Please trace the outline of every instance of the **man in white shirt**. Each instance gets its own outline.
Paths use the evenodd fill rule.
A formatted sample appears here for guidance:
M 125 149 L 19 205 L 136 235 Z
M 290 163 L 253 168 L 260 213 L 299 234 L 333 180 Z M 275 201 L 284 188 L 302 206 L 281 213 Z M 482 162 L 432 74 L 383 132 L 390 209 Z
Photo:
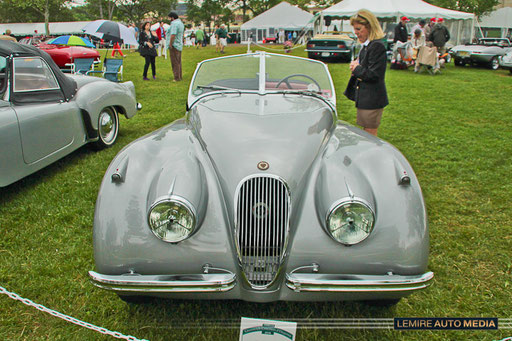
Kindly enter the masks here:
M 411 37 L 413 37 L 416 30 L 416 29 L 420 29 L 422 31 L 422 35 L 425 36 L 425 29 L 426 21 L 422 19 L 412 28 L 411 33 Z

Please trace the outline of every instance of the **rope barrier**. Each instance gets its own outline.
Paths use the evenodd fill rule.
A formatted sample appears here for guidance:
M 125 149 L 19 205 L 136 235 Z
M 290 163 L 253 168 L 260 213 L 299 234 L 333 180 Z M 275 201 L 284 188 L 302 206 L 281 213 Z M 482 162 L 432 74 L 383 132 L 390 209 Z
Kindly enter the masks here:
M 77 325 L 86 328 L 90 329 L 103 334 L 112 336 L 119 339 L 123 339 L 131 341 L 150 341 L 145 339 L 139 339 L 133 336 L 129 335 L 125 335 L 121 333 L 115 331 L 111 331 L 105 328 L 94 325 L 80 320 L 73 317 L 69 316 L 48 308 L 40 304 L 35 303 L 29 299 L 24 298 L 13 292 L 11 292 L 0 286 L 0 294 L 4 294 L 11 298 L 11 299 L 19 301 L 28 306 L 33 307 L 41 311 L 62 319 L 66 321 Z

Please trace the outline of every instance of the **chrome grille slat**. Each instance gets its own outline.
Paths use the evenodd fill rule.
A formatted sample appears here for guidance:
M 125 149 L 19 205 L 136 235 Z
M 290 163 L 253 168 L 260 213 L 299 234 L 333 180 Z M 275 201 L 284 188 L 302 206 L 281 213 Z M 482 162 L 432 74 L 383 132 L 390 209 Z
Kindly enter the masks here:
M 235 206 L 237 210 L 235 217 L 236 234 L 238 251 L 242 268 L 247 279 L 253 288 L 263 289 L 270 285 L 275 278 L 281 264 L 287 241 L 290 199 L 286 184 L 279 178 L 272 176 L 263 176 L 257 175 L 245 179 L 238 187 Z

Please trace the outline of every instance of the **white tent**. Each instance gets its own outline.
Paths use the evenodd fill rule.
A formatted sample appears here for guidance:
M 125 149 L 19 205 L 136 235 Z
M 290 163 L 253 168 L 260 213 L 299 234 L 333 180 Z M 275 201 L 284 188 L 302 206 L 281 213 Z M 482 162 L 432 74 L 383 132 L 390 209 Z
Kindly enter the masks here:
M 487 28 L 488 29 L 500 30 L 500 37 L 506 37 L 511 35 L 512 31 L 512 7 L 505 7 L 497 10 L 487 15 L 480 18 L 480 26 L 485 32 Z
M 323 18 L 330 17 L 333 19 L 347 19 L 362 9 L 366 9 L 372 12 L 380 19 L 388 19 L 398 23 L 400 16 L 406 16 L 413 20 L 425 19 L 435 17 L 440 17 L 446 20 L 446 24 L 449 28 L 452 36 L 452 40 L 457 44 L 462 40 L 470 40 L 473 35 L 473 28 L 474 14 L 451 10 L 432 5 L 421 0 L 342 0 L 342 1 L 322 11 L 320 17 L 320 25 L 323 25 Z
M 0 34 L 4 33 L 6 29 L 10 29 L 14 35 L 19 36 L 33 35 L 35 30 L 40 34 L 45 34 L 45 23 L 10 23 L 8 24 L 0 24 Z M 91 21 L 79 21 L 77 22 L 50 22 L 49 25 L 50 34 L 53 35 L 76 34 L 83 34 L 82 28 Z
M 260 42 L 267 37 L 276 37 L 276 34 L 282 29 L 288 31 L 300 31 L 305 28 L 313 17 L 313 15 L 308 12 L 304 11 L 297 7 L 291 5 L 287 2 L 284 1 L 241 25 L 242 38 L 242 42 L 247 42 L 252 34 L 253 40 Z
M 367 9 L 380 18 L 394 18 L 402 16 L 406 16 L 412 18 L 420 18 L 441 17 L 445 19 L 473 19 L 475 14 L 451 10 L 435 6 L 420 0 L 344 0 L 322 11 L 324 16 L 339 17 L 347 18 L 355 14 L 359 9 Z

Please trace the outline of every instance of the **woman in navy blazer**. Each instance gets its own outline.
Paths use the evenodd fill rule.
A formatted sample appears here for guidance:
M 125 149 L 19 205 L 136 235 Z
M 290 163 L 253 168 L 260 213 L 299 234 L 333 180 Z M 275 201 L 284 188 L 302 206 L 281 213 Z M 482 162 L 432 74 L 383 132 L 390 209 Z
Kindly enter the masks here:
M 381 39 L 385 36 L 380 26 L 376 17 L 370 12 L 366 10 L 360 10 L 357 14 L 350 18 L 350 22 L 359 41 L 362 45 L 362 48 L 357 59 L 351 62 L 350 67 L 352 75 L 344 95 L 354 101 L 357 109 L 357 124 L 363 127 L 365 131 L 376 136 L 381 119 L 384 107 L 389 104 L 387 94 L 385 83 L 385 73 L 387 65 L 387 60 L 386 49 Z

